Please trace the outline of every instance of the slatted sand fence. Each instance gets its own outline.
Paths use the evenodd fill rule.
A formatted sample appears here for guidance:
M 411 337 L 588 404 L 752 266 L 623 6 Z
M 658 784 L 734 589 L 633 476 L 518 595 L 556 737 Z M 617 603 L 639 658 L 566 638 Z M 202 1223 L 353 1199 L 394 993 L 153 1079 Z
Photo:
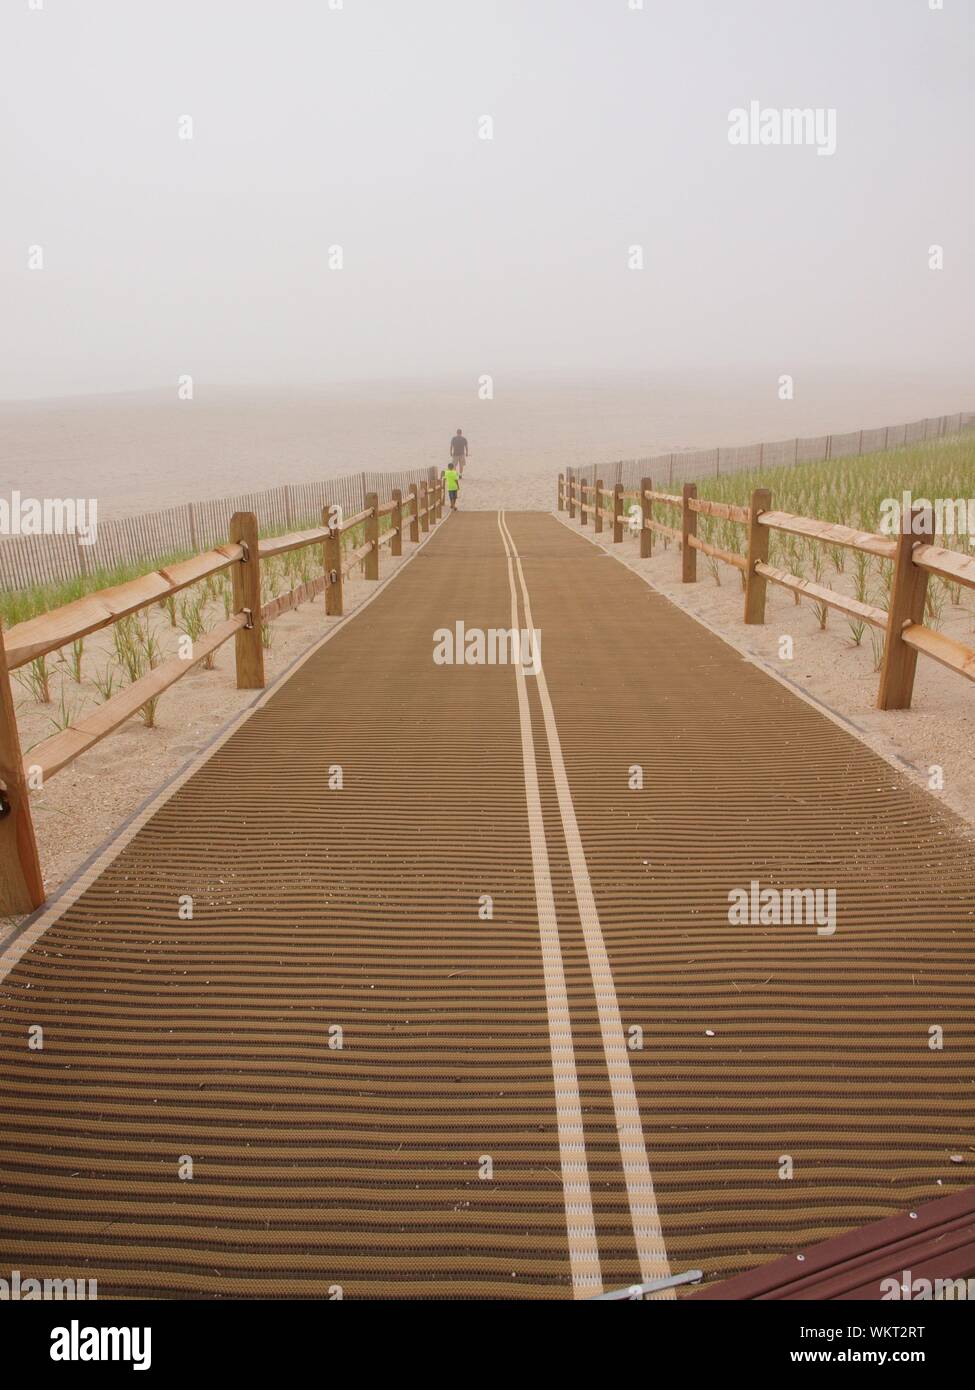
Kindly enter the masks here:
M 636 489 L 642 476 L 652 476 L 660 487 L 668 490 L 687 482 L 761 468 L 783 467 L 804 463 L 845 459 L 951 437 L 975 429 L 975 413 L 957 412 L 952 414 L 925 418 L 912 422 L 810 437 L 800 437 L 742 445 L 722 446 L 706 449 L 672 451 L 638 458 L 612 460 L 568 469 L 566 475 L 579 483 L 593 484 L 600 478 L 609 488 L 620 482 L 627 491 Z
M 554 1298 L 631 1285 L 645 1274 L 641 1249 L 676 1274 L 729 1275 L 969 1184 L 975 1015 L 970 986 L 975 913 L 975 862 L 959 823 L 847 733 L 548 515 L 508 515 L 510 561 L 496 516 L 458 512 L 379 595 L 284 681 L 43 918 L 0 984 L 0 1262 L 39 1276 L 83 1268 L 105 1294 Z M 541 670 L 526 676 L 504 663 L 434 662 L 437 633 L 528 627 L 541 630 Z M 729 921 L 729 892 L 760 887 L 836 890 L 835 932 L 823 936 L 812 921 Z M 31 1052 L 28 1029 L 40 1024 L 45 1047 Z
M 152 562 L 173 562 L 219 544 L 226 537 L 231 518 L 238 511 L 255 514 L 261 536 L 269 536 L 316 524 L 325 505 L 339 505 L 347 516 L 363 509 L 366 496 L 374 492 L 383 503 L 391 501 L 395 488 L 406 494 L 412 485 L 435 484 L 438 470 L 430 467 L 388 472 L 358 472 L 331 478 L 254 490 L 232 496 L 188 501 L 153 511 L 98 520 L 97 509 L 93 540 L 64 528 L 68 514 L 59 506 L 52 511 L 50 525 L 63 529 L 16 534 L 0 535 L 0 591 L 19 591 L 57 583 L 68 583 L 108 574 L 120 567 L 146 568 Z M 86 526 L 91 513 L 86 501 L 85 512 Z M 0 498 L 0 520 L 5 501 Z

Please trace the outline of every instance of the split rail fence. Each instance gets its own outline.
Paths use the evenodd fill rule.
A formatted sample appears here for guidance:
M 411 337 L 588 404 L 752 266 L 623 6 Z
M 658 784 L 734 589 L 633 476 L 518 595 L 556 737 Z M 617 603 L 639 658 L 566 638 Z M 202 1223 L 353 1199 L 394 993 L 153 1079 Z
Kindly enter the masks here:
M 262 539 L 255 511 L 239 511 L 230 516 L 226 542 L 125 583 L 91 593 L 78 600 L 0 632 L 0 915 L 25 914 L 44 903 L 45 892 L 29 801 L 30 791 L 45 785 L 47 780 L 120 726 L 234 636 L 237 689 L 262 689 L 265 681 L 261 625 L 323 590 L 326 615 L 343 614 L 345 577 L 360 564 L 366 580 L 379 580 L 381 552 L 388 546 L 391 556 L 401 556 L 405 530 L 414 544 L 444 516 L 445 491 L 443 480 L 411 482 L 407 497 L 398 486 L 384 503 L 375 491 L 366 494 L 362 508 L 347 516 L 340 502 L 325 503 L 319 526 Z M 22 755 L 9 673 L 165 599 L 226 569 L 231 573 L 233 599 L 231 616 L 193 643 L 191 655 L 163 662 L 88 714 Z M 322 546 L 323 575 L 261 606 L 261 562 L 308 546 Z M 364 542 L 343 555 L 342 536 L 360 526 Z
M 975 557 L 934 545 L 931 510 L 918 503 L 902 509 L 900 534 L 887 536 L 773 509 L 770 490 L 754 489 L 748 507 L 698 498 L 696 483 L 684 483 L 681 495 L 654 489 L 651 478 L 643 477 L 637 490 L 627 493 L 619 482 L 608 490 L 600 479 L 591 484 L 558 475 L 558 508 L 587 526 L 590 514 L 598 534 L 607 520 L 613 527 L 613 543 L 620 543 L 631 526 L 639 534 L 640 558 L 651 557 L 654 535 L 663 536 L 680 546 L 683 583 L 696 582 L 698 552 L 737 569 L 744 577 L 744 623 L 764 624 L 768 582 L 781 586 L 885 632 L 877 706 L 883 710 L 910 708 L 919 653 L 975 682 L 975 649 L 923 625 L 929 576 L 975 589 Z M 768 564 L 770 534 L 774 530 L 890 560 L 894 566 L 887 611 Z M 735 523 L 745 529 L 744 553 L 732 552 L 709 543 L 697 535 L 700 514 Z M 679 514 L 678 525 L 666 524 L 654 511 L 661 506 Z M 623 511 L 628 502 L 632 509 L 630 522 Z
M 147 513 L 99 521 L 94 544 L 82 544 L 74 533 L 14 535 L 0 538 L 0 591 L 19 591 L 42 584 L 86 580 L 124 565 L 144 566 L 182 555 L 192 555 L 219 544 L 226 535 L 232 515 L 238 512 L 255 512 L 262 535 L 290 532 L 315 523 L 326 503 L 341 505 L 349 515 L 365 507 L 365 497 L 373 492 L 387 502 L 396 486 L 405 492 L 412 483 L 434 482 L 437 471 L 434 467 L 387 473 L 360 472 L 328 480 L 286 485 L 232 496 L 187 503 Z

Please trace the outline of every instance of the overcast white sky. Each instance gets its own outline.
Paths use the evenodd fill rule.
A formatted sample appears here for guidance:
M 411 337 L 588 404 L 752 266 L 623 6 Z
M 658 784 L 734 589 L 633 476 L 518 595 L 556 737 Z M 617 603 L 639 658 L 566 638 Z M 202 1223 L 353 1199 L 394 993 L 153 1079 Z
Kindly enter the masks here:
M 647 0 L 641 12 L 622 0 L 351 0 L 335 11 L 323 0 L 42 0 L 4 0 L 0 20 L 0 153 L 4 207 L 0 233 L 0 392 L 5 398 L 168 385 L 186 371 L 202 382 L 275 384 L 386 376 L 768 363 L 783 372 L 810 362 L 957 370 L 973 362 L 975 5 L 969 0 L 849 0 Z M 729 110 L 756 99 L 766 106 L 836 107 L 838 149 L 830 159 L 807 147 L 735 148 L 727 140 Z M 643 243 L 647 268 L 627 270 L 627 247 Z M 928 270 L 930 244 L 944 244 L 945 270 Z M 345 269 L 328 271 L 327 247 L 343 246 Z M 29 246 L 43 246 L 44 270 L 27 270 Z M 179 117 L 193 116 L 194 140 L 178 140 Z M 478 140 L 478 119 L 494 118 L 494 141 Z

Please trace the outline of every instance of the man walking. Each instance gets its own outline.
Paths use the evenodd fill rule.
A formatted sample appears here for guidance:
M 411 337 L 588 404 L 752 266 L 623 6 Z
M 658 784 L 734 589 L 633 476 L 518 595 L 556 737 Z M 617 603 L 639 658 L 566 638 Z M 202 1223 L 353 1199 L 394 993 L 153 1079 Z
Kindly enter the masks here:
M 456 468 L 462 477 L 464 469 L 464 464 L 468 456 L 468 442 L 462 432 L 460 426 L 451 440 L 450 453 L 452 466 Z

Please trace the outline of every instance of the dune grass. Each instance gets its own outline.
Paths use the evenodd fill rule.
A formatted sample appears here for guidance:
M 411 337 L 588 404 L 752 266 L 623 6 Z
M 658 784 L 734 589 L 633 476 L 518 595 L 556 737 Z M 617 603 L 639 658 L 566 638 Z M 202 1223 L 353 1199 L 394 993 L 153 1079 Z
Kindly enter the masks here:
M 887 498 L 899 498 L 905 491 L 920 499 L 975 497 L 975 433 L 958 438 L 920 444 L 860 457 L 806 463 L 798 465 L 740 472 L 702 480 L 697 486 L 700 497 L 747 505 L 754 488 L 770 488 L 774 508 L 878 532 L 881 524 L 881 502 Z M 964 548 L 968 538 L 955 538 L 953 548 Z
M 83 638 L 12 673 L 28 705 L 47 707 L 50 713 L 46 723 L 58 731 L 69 726 L 90 704 L 104 703 L 153 669 L 176 649 L 180 636 L 196 642 L 233 610 L 232 581 L 226 569 L 115 622 L 104 639 L 90 651 Z M 67 582 L 38 585 L 25 592 L 0 594 L 0 615 L 6 628 L 101 589 L 120 584 L 190 556 L 188 552 L 176 552 L 141 565 L 125 564 Z M 261 563 L 262 603 L 266 603 L 323 575 L 323 546 L 315 544 L 266 560 Z M 366 528 L 362 522 L 342 535 L 342 547 L 348 551 L 362 545 Z M 155 729 L 160 695 L 147 702 L 139 712 L 145 727 Z M 272 647 L 272 623 L 261 622 L 262 645 Z M 214 670 L 216 653 L 211 653 L 201 662 L 204 670 Z M 298 521 L 294 530 L 312 529 L 316 520 Z M 285 533 L 288 527 L 261 531 L 265 538 Z M 393 523 L 388 515 L 379 519 L 381 533 Z
M 915 500 L 975 498 L 975 434 L 857 457 L 745 471 L 699 480 L 698 495 L 706 499 L 748 506 L 753 489 L 769 488 L 773 509 L 880 533 L 884 517 L 883 502 L 910 493 Z M 848 589 L 859 600 L 887 607 L 892 570 L 891 561 L 773 530 L 770 535 L 769 564 L 828 587 Z M 962 587 L 932 576 L 927 590 L 926 621 L 933 628 L 941 627 L 948 607 L 964 607 Z M 703 515 L 698 516 L 698 535 L 727 551 L 742 553 L 746 544 L 743 525 Z M 936 544 L 972 554 L 967 534 L 936 535 Z M 822 629 L 834 617 L 823 603 L 809 599 Z M 726 567 L 709 560 L 705 571 L 719 584 L 728 577 Z M 854 646 L 863 640 L 863 625 L 847 623 Z M 794 602 L 804 601 L 796 592 Z
M 154 570 L 191 558 L 195 552 L 180 549 L 158 557 L 149 557 L 143 563 L 127 562 L 111 567 L 100 567 L 87 576 L 79 576 L 66 580 L 38 584 L 24 590 L 0 592 L 0 619 L 5 629 L 65 605 L 89 594 L 136 579 Z M 319 519 L 298 519 L 292 528 L 282 526 L 260 529 L 260 536 L 267 539 L 284 534 L 289 530 L 311 529 L 322 524 Z M 342 535 L 342 544 L 347 549 L 362 544 L 365 528 L 361 525 Z M 311 547 L 294 553 L 305 560 L 300 560 L 311 578 L 314 567 L 310 554 Z M 175 626 L 175 608 L 168 604 L 170 623 Z M 388 516 L 381 519 L 381 530 L 390 524 Z

